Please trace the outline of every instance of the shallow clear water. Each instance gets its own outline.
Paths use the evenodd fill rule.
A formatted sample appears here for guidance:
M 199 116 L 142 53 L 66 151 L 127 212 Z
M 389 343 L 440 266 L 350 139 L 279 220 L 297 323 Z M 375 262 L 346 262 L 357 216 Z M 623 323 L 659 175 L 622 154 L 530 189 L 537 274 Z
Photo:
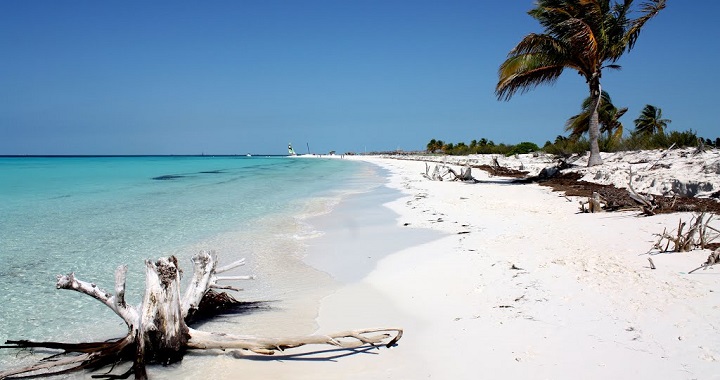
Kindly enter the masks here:
M 304 220 L 309 217 L 327 212 L 345 196 L 377 187 L 383 182 L 377 168 L 368 164 L 335 159 L 314 159 L 279 157 L 82 157 L 78 158 L 0 158 L 0 341 L 11 339 L 78 341 L 96 340 L 122 336 L 126 332 L 123 322 L 103 305 L 87 296 L 72 291 L 55 289 L 56 275 L 74 272 L 78 278 L 95 283 L 107 290 L 112 290 L 117 265 L 128 264 L 128 302 L 138 304 L 144 287 L 144 260 L 175 254 L 188 275 L 191 270 L 189 258 L 200 249 L 216 250 L 223 264 L 245 257 L 248 263 L 231 274 L 255 274 L 259 279 L 239 285 L 247 289 L 238 298 L 252 300 L 271 300 L 274 311 L 261 312 L 263 321 L 287 320 L 289 309 L 301 320 L 311 324 L 317 307 L 296 310 L 293 306 L 306 305 L 305 299 L 325 295 L 332 281 L 327 275 L 302 263 L 304 240 L 317 234 Z M 10 350 L 0 350 L 0 370 L 19 359 Z M 244 319 L 240 333 L 251 333 L 262 325 L 251 318 Z M 215 322 L 231 328 L 239 322 L 234 319 Z M 298 325 L 287 327 L 297 333 Z

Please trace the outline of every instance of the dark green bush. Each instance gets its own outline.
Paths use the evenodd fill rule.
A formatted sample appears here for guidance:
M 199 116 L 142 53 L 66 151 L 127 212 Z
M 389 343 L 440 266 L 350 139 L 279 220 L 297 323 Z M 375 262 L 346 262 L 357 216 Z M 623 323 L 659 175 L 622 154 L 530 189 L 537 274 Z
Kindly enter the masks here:
M 668 134 L 662 133 L 649 134 L 632 133 L 629 138 L 624 139 L 620 142 L 617 150 L 639 150 L 662 149 L 666 149 L 673 145 L 680 148 L 687 147 L 695 147 L 698 143 L 698 138 L 695 132 L 690 130 L 682 132 L 673 131 Z
M 523 154 L 535 152 L 541 150 L 535 143 L 529 142 L 521 142 L 510 149 L 506 154 L 507 156 L 518 154 Z
M 668 137 L 667 136 L 667 141 L 670 145 L 674 144 L 678 147 L 694 147 L 698 145 L 698 138 L 695 132 L 690 130 L 682 132 L 672 131 Z
M 558 138 L 562 136 L 558 136 L 553 144 L 548 145 L 543 148 L 544 151 L 549 154 L 564 156 L 568 156 L 575 153 L 583 153 L 589 150 L 590 146 L 589 141 L 583 138 L 577 140 L 566 138 Z

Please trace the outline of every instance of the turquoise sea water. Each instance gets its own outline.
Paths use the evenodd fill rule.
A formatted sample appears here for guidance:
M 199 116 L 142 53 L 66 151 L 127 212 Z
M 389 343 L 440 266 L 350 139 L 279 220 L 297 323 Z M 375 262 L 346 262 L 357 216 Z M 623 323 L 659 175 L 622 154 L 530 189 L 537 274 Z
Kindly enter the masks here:
M 119 265 L 128 264 L 128 301 L 139 304 L 144 286 L 144 260 L 170 255 L 177 256 L 188 277 L 191 270 L 189 258 L 200 249 L 216 250 L 224 264 L 245 257 L 249 263 L 232 274 L 256 274 L 259 280 L 242 284 L 247 290 L 238 298 L 282 301 L 305 288 L 313 288 L 327 279 L 302 264 L 303 240 L 318 233 L 303 222 L 308 217 L 324 213 L 345 196 L 379 186 L 383 182 L 377 167 L 368 164 L 337 159 L 315 159 L 280 157 L 154 157 L 0 158 L 0 341 L 15 339 L 78 341 L 105 339 L 124 335 L 125 327 L 121 320 L 97 301 L 73 291 L 55 289 L 56 275 L 74 272 L 77 277 L 112 291 L 114 270 Z M 15 352 L 0 350 L 0 369 L 18 360 Z

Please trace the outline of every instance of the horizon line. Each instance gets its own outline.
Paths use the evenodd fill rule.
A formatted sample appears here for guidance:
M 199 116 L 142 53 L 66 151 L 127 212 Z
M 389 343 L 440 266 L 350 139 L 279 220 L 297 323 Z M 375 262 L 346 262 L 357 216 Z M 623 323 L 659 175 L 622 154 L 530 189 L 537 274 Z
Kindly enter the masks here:
M 201 154 L 0 154 L 0 158 L 87 158 L 118 157 L 247 157 L 249 154 L 206 154 Z M 286 154 L 250 154 L 251 157 L 259 156 L 264 157 L 280 157 L 289 156 Z

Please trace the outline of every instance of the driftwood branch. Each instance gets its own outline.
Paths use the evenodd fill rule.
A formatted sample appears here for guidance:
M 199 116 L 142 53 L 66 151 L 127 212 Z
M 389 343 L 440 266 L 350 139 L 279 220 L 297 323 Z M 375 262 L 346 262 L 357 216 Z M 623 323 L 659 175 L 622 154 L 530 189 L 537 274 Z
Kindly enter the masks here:
M 130 326 L 137 321 L 138 314 L 135 308 L 126 304 L 124 296 L 125 294 L 125 279 L 127 267 L 123 265 L 117 268 L 115 276 L 116 284 L 115 286 L 116 294 L 112 295 L 94 284 L 79 280 L 75 277 L 74 273 L 58 276 L 56 286 L 57 289 L 67 289 L 76 291 L 90 296 L 101 302 L 107 306 L 123 319 L 128 326 Z
M 66 371 L 56 369 L 80 364 L 89 360 L 92 354 L 81 354 L 79 355 L 62 358 L 50 361 L 42 361 L 30 366 L 0 372 L 0 379 L 6 379 L 16 375 L 20 375 L 32 372 L 37 372 L 43 370 L 48 370 L 45 374 L 47 376 L 55 375 L 64 373 Z M 21 341 L 8 341 L 8 344 L 14 343 L 21 344 L 25 342 Z
M 700 266 L 688 272 L 688 274 L 690 274 L 700 269 L 706 270 L 709 267 L 720 263 L 720 248 L 719 248 L 708 256 L 708 258 L 705 263 L 704 263 Z
M 665 158 L 668 154 L 676 145 L 674 142 L 670 147 L 666 149 L 666 150 L 654 163 L 649 166 L 646 170 L 652 170 L 661 160 Z
M 245 265 L 245 260 L 244 258 L 224 266 L 216 269 L 215 272 L 216 274 L 223 273 L 225 272 L 236 268 Z
M 246 280 L 250 280 L 255 279 L 255 277 L 250 275 L 251 276 L 218 276 L 216 280 L 219 281 L 229 281 Z
M 705 143 L 704 145 L 704 140 L 700 138 L 699 141 L 698 145 L 693 153 L 693 156 L 696 156 L 702 154 L 706 152 Z
M 632 168 L 630 168 L 629 176 L 628 191 L 630 197 L 641 205 L 644 214 L 651 216 L 655 214 L 654 211 L 656 207 L 651 196 L 642 196 L 633 188 L 632 183 Z
M 387 347 L 393 346 L 402 336 L 403 330 L 399 328 L 378 328 L 341 332 L 325 335 L 313 335 L 301 337 L 275 338 L 265 338 L 214 333 L 191 330 L 191 338 L 188 344 L 188 348 L 203 349 L 241 349 L 264 355 L 272 355 L 277 351 L 281 351 L 306 345 L 319 344 L 325 344 L 343 348 L 354 348 L 366 345 L 376 345 L 381 344 Z
M 425 173 L 422 175 L 426 178 L 433 181 L 443 181 L 443 178 L 445 174 L 443 171 L 444 165 L 441 165 L 443 166 L 436 164 L 433 168 L 431 173 L 430 171 L 430 167 L 428 163 L 426 161 L 425 166 Z
M 658 240 L 653 246 L 653 248 L 663 252 L 673 251 L 674 252 L 687 252 L 696 249 L 704 249 L 715 240 L 720 237 L 720 233 L 713 234 L 707 230 L 716 231 L 718 230 L 708 225 L 713 219 L 713 215 L 704 213 L 704 212 L 693 217 L 689 223 L 684 222 L 680 219 L 676 230 L 672 232 L 667 232 L 666 228 L 661 234 L 654 234 L 658 236 Z

